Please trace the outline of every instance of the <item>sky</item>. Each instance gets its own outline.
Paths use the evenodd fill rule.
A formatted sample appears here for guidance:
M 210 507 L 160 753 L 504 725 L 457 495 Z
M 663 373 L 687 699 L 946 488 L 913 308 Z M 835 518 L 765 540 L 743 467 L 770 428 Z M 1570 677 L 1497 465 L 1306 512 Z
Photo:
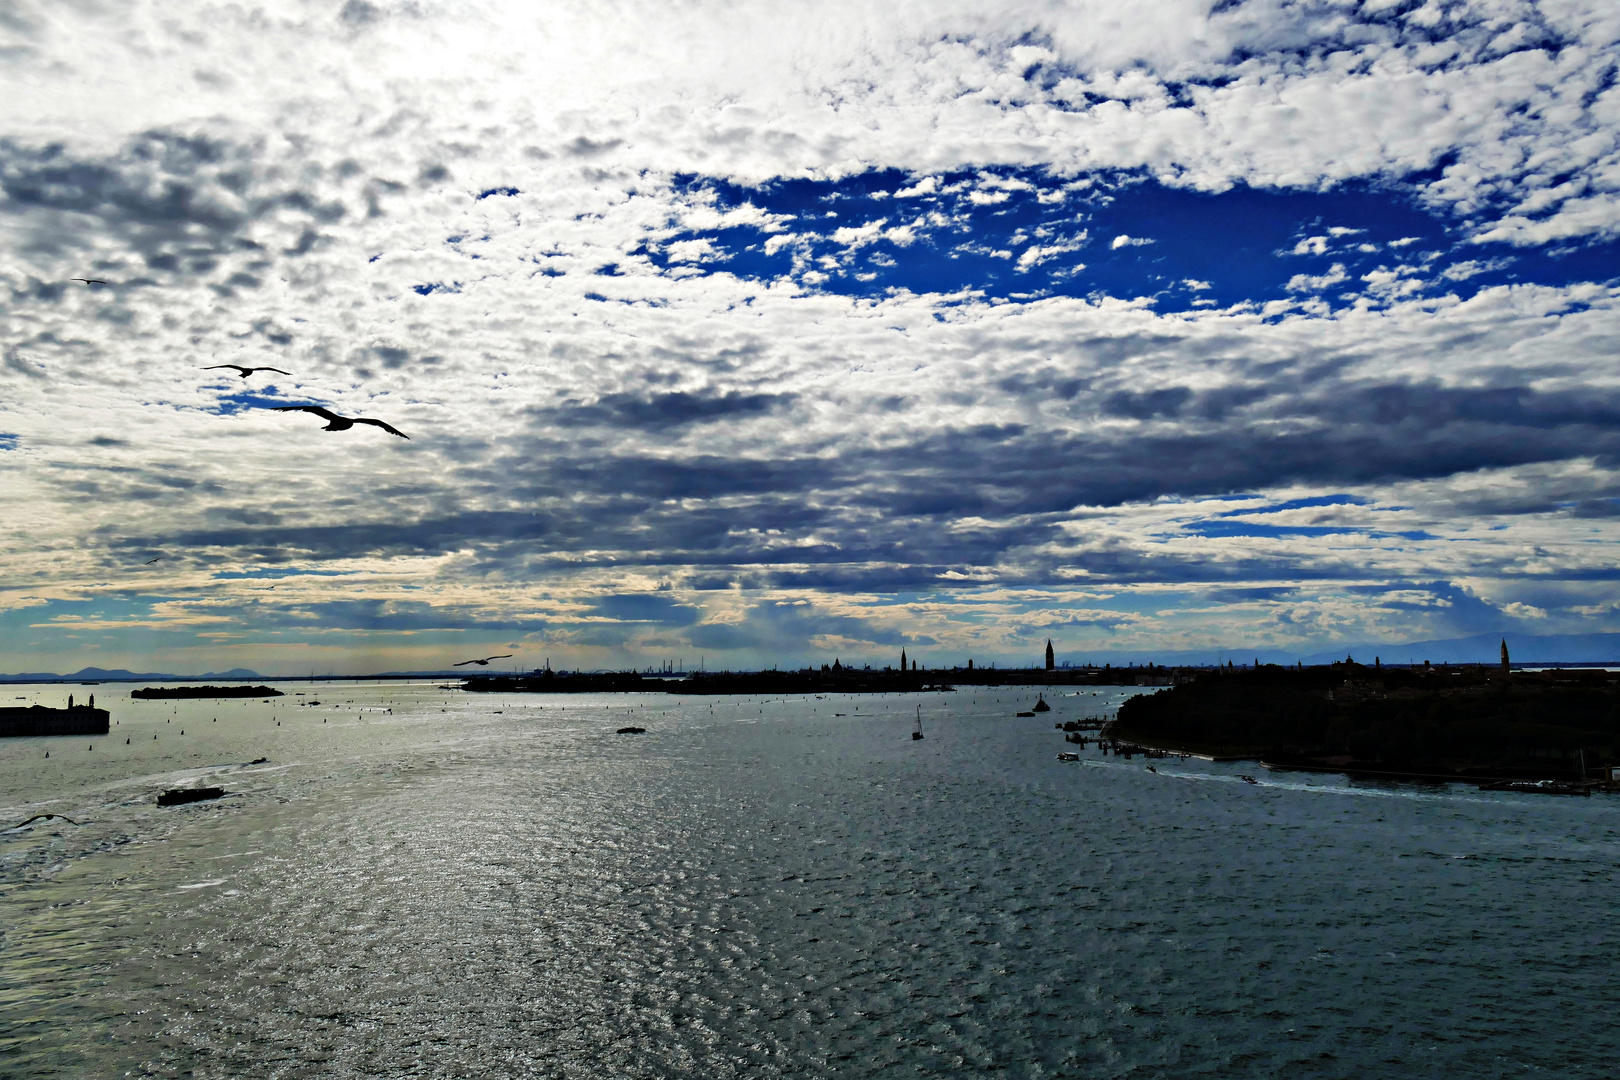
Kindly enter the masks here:
M 426 670 L 502 651 L 516 668 L 791 667 L 820 663 L 1031 664 L 1051 638 L 1061 662 L 1306 655 L 1352 643 L 1620 631 L 1620 7 L 1610 2 L 1248 2 L 546 3 L 368 0 L 177 3 L 14 0 L 0 24 L 0 671 L 253 669 L 265 674 Z M 327 433 L 304 404 L 393 424 Z M 221 363 L 284 368 L 241 378 Z

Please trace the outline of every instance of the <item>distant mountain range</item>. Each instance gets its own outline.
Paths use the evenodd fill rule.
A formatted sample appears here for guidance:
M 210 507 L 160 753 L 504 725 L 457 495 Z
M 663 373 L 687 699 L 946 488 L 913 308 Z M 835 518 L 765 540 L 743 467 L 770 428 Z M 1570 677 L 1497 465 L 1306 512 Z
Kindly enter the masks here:
M 210 672 L 200 676 L 179 676 L 168 673 L 139 673 L 121 669 L 104 669 L 96 667 L 87 667 L 71 674 L 62 674 L 38 672 L 0 675 L 0 681 L 15 682 L 68 681 L 95 681 L 201 679 L 257 679 L 263 677 L 251 669 L 239 668 L 221 672 Z

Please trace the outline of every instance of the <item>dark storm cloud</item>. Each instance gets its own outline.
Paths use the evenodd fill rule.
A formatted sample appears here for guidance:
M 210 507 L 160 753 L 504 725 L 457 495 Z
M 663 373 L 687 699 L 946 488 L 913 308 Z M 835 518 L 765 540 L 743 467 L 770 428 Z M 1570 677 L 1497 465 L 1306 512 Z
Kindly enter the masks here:
M 263 603 L 255 606 L 253 619 L 256 624 L 284 629 L 308 628 L 385 631 L 464 630 L 489 631 L 533 631 L 543 629 L 549 624 L 542 620 L 503 617 L 461 606 L 436 606 L 422 601 L 360 599 L 286 605 Z
M 1148 419 L 1102 435 L 1083 429 L 1058 434 L 1023 424 L 984 425 L 917 436 L 907 444 L 851 449 L 835 458 L 679 456 L 603 452 L 552 443 L 495 462 L 501 493 L 537 503 L 535 511 L 462 511 L 441 499 L 442 509 L 337 523 L 302 523 L 270 504 L 249 515 L 214 515 L 212 524 L 169 537 L 123 537 L 120 547 L 169 545 L 244 553 L 273 552 L 278 559 L 467 553 L 491 575 L 628 564 L 687 567 L 692 588 L 758 587 L 893 592 L 974 582 L 973 567 L 997 566 L 1000 581 L 1047 582 L 1056 567 L 1079 562 L 1100 579 L 1229 580 L 1287 570 L 1309 577 L 1349 569 L 1319 552 L 1309 572 L 1284 566 L 1294 557 L 1249 553 L 1210 567 L 1192 555 L 1095 544 L 1060 527 L 1072 510 L 1301 484 L 1328 489 L 1383 481 L 1433 479 L 1484 467 L 1554 462 L 1590 455 L 1620 461 L 1620 398 L 1603 392 L 1541 393 L 1525 387 L 1455 388 L 1418 384 L 1384 384 L 1272 397 L 1240 418 L 1165 420 L 1155 406 Z M 180 496 L 199 482 L 179 472 L 146 469 L 86 482 L 88 494 L 150 501 Z M 1236 523 L 1210 518 L 1183 527 L 1196 534 L 1294 536 L 1316 533 L 1422 537 L 1421 531 L 1375 533 L 1360 523 Z M 599 601 L 599 613 L 620 620 L 642 617 L 675 623 L 691 615 L 659 597 Z M 1567 509 L 1575 500 L 1551 487 L 1542 495 L 1520 495 L 1518 510 Z M 1347 496 L 1324 496 L 1303 502 L 1234 512 L 1240 516 L 1356 501 Z M 1608 505 L 1589 489 L 1574 512 L 1597 516 Z M 469 484 L 486 473 L 470 465 Z
M 694 424 L 740 419 L 762 415 L 792 403 L 797 395 L 785 394 L 722 392 L 705 389 L 694 392 L 681 391 L 649 394 L 620 393 L 605 395 L 590 404 L 555 410 L 543 415 L 544 422 L 565 426 L 593 426 L 624 427 L 652 431 L 668 431 Z
M 701 609 L 679 603 L 665 595 L 651 594 L 618 594 L 598 598 L 591 606 L 591 613 L 624 622 L 653 623 L 668 626 L 687 626 L 696 622 L 701 616 Z
M 1385 384 L 1368 386 L 1335 386 L 1317 394 L 1268 397 L 1264 408 L 1224 422 L 1147 423 L 1122 435 L 1102 436 L 1080 431 L 1064 436 L 1012 427 L 935 434 L 885 458 L 899 463 L 907 481 L 902 491 L 866 490 L 860 499 L 902 510 L 952 504 L 960 514 L 1053 513 L 1081 505 L 1109 506 L 1158 498 L 1250 491 L 1294 483 L 1332 485 L 1440 478 L 1468 470 L 1556 461 L 1591 455 L 1620 462 L 1620 396 L 1608 391 L 1542 393 L 1527 387 L 1462 388 L 1417 384 Z M 1193 400 L 1190 394 L 1167 394 L 1139 410 L 1153 419 L 1175 404 Z
M 140 263 L 125 263 L 120 252 L 96 265 L 113 267 L 111 289 L 154 282 L 142 273 L 209 277 L 219 270 L 219 289 L 256 288 L 260 279 L 255 272 L 271 265 L 261 245 L 244 234 L 248 224 L 269 215 L 287 215 L 302 222 L 290 255 L 307 253 L 319 240 L 319 227 L 340 221 L 347 211 L 339 201 L 323 200 L 306 190 L 270 183 L 250 148 L 204 135 L 155 130 L 131 138 L 114 154 L 94 156 L 77 153 L 60 144 L 29 145 L 13 139 L 0 139 L 0 211 L 26 224 L 26 243 L 37 252 L 78 255 L 83 230 L 73 219 L 86 216 L 119 238 Z

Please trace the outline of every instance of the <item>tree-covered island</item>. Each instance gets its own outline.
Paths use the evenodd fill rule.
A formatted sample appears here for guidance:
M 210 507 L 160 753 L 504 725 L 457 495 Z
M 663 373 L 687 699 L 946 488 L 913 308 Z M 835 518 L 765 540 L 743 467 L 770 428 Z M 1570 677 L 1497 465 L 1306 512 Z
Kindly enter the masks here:
M 1569 778 L 1598 775 L 1615 762 L 1620 740 L 1620 674 L 1597 670 L 1514 671 L 1482 667 L 1379 668 L 1345 662 L 1303 669 L 1274 666 L 1207 672 L 1163 692 L 1136 696 L 1124 703 L 1108 733 L 1118 740 L 1221 757 L 1257 758 L 1271 764 L 1470 779 L 1482 777 Z

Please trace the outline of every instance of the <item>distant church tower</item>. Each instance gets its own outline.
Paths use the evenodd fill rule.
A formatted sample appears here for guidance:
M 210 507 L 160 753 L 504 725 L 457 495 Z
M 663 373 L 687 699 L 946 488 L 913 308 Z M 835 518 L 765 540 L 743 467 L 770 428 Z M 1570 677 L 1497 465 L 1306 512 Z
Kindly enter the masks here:
M 1055 658 L 1053 646 L 1049 638 L 1046 643 L 1045 656 L 1045 666 L 1046 670 L 1051 671 L 1055 669 Z
M 900 670 L 903 672 L 908 671 L 906 650 L 903 647 L 900 662 Z
M 1501 672 L 1505 675 L 1510 673 L 1510 663 L 1509 650 L 1504 637 L 1501 642 L 1500 655 Z

